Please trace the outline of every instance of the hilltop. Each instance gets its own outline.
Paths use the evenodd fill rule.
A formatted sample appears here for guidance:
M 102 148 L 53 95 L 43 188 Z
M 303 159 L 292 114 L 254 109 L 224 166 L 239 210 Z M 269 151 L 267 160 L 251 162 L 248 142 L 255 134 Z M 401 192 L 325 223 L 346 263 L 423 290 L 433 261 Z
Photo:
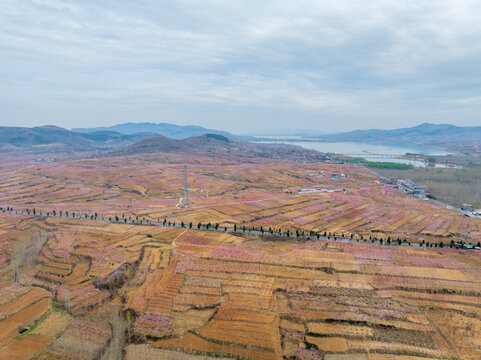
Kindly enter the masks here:
M 285 159 L 307 162 L 323 161 L 325 158 L 324 154 L 316 151 L 302 148 L 297 146 L 282 144 L 267 144 L 255 143 L 239 140 L 232 140 L 222 135 L 214 134 L 204 134 L 206 135 L 197 136 L 179 140 L 161 136 L 154 137 L 142 140 L 136 143 L 106 154 L 115 156 L 160 153 L 190 154 L 214 156 L 217 157 L 230 157 L 251 158 L 255 157 Z
M 81 152 L 86 151 L 111 149 L 117 146 L 123 146 L 134 143 L 144 138 L 154 136 L 147 133 L 131 135 L 126 135 L 111 131 L 98 131 L 86 134 L 77 133 L 57 126 L 48 125 L 44 126 L 30 128 L 24 127 L 0 127 L 0 151 L 41 152 L 77 151 Z
M 158 136 L 142 140 L 134 144 L 120 150 L 117 152 L 124 154 L 135 154 L 159 152 L 165 152 L 188 153 L 196 152 L 207 147 L 218 147 L 227 148 L 231 147 L 231 141 L 227 138 L 221 135 L 213 134 L 207 134 L 199 136 L 191 137 L 185 139 L 179 140 L 163 136 Z
M 463 144 L 481 143 L 481 126 L 462 127 L 448 124 L 434 124 L 424 123 L 414 127 L 389 130 L 380 130 L 376 129 L 368 130 L 356 130 L 348 132 L 335 134 L 316 136 L 309 136 L 324 141 L 348 141 L 378 143 L 394 142 L 415 143 L 433 145 L 439 145 L 460 146 Z
M 233 135 L 225 131 L 210 129 L 199 126 L 185 125 L 186 126 L 166 123 L 153 123 L 147 122 L 137 123 L 129 122 L 106 127 L 84 128 L 75 128 L 71 130 L 73 131 L 81 133 L 89 133 L 101 131 L 113 131 L 121 134 L 130 135 L 141 133 L 150 133 L 175 139 L 182 139 L 194 136 L 198 136 L 206 134 L 218 134 L 230 138 L 234 137 Z
M 235 138 L 232 134 L 222 131 L 212 130 L 197 126 L 180 126 L 171 124 L 133 123 L 127 123 L 109 127 L 104 127 L 88 129 L 77 129 L 69 130 L 61 127 L 50 125 L 34 127 L 0 127 L 0 152 L 49 153 L 103 151 L 111 151 L 123 149 L 128 152 L 145 152 L 150 146 L 161 152 L 164 146 L 166 151 L 179 150 L 200 145 L 205 141 L 211 144 L 218 140 L 228 144 L 230 138 Z M 154 140 L 136 144 L 137 142 L 151 138 Z M 126 149 L 131 145 L 135 145 L 132 149 Z M 180 141 L 190 139 L 184 144 Z
M 41 154 L 48 154 L 52 156 L 64 155 L 68 158 L 73 157 L 81 157 L 96 152 L 100 156 L 112 156 L 157 153 L 200 154 L 217 157 L 226 156 L 233 156 L 239 158 L 251 158 L 255 157 L 285 159 L 305 162 L 322 161 L 326 157 L 321 153 L 296 146 L 280 144 L 259 144 L 237 139 L 231 139 L 221 134 L 211 133 L 179 139 L 162 136 L 151 133 L 140 133 L 129 135 L 123 134 L 113 131 L 98 131 L 87 133 L 81 133 L 54 126 L 30 127 L 0 127 L 0 152 L 10 153 L 10 158 L 16 160 L 19 154 L 34 156 Z

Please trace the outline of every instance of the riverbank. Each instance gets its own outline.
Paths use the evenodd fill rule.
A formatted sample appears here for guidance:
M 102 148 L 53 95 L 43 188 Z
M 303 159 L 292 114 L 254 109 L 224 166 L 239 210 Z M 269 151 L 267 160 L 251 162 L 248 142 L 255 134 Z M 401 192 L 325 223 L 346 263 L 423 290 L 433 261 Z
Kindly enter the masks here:
M 416 167 L 426 167 L 426 163 L 427 157 L 452 155 L 453 154 L 443 149 L 432 147 L 427 147 L 414 144 L 375 144 L 356 142 L 330 142 L 318 141 L 311 139 L 299 139 L 277 138 L 275 139 L 263 138 L 254 142 L 265 143 L 275 143 L 295 145 L 311 150 L 315 150 L 323 153 L 347 156 L 354 158 L 362 158 L 370 162 L 391 162 L 403 164 L 410 164 Z M 445 163 L 435 163 L 431 166 L 438 167 L 448 167 L 456 165 Z

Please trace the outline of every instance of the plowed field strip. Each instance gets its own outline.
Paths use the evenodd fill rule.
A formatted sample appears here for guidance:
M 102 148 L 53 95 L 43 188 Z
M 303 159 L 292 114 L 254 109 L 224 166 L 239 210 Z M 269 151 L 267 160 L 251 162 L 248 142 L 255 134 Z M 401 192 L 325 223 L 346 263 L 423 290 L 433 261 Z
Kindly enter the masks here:
M 277 360 L 278 357 L 274 351 L 266 351 L 244 348 L 246 347 L 227 346 L 206 340 L 193 334 L 188 333 L 183 338 L 177 339 L 160 340 L 152 343 L 154 346 L 167 349 L 175 349 L 190 352 L 212 353 L 219 354 L 228 354 L 249 359 L 266 360 Z
M 24 308 L 44 298 L 50 298 L 50 293 L 42 288 L 34 287 L 29 291 L 25 294 L 19 297 L 4 305 L 0 306 L 0 320 L 3 313 L 5 317 L 10 316 L 20 311 Z
M 0 322 L 0 346 L 7 344 L 13 340 L 19 335 L 17 329 L 19 326 L 29 324 L 40 318 L 42 316 L 48 311 L 50 310 L 50 298 L 44 298 L 39 301 L 23 309 L 22 311 L 18 312 L 5 320 Z

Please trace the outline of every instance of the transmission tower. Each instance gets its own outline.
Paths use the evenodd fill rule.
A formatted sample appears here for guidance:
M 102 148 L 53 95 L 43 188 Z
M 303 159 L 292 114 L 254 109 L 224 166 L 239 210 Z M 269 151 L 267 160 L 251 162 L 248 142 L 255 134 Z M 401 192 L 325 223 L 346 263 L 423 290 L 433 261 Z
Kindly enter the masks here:
M 189 194 L 187 176 L 187 165 L 184 165 L 184 195 L 183 208 L 186 208 L 190 206 L 189 198 Z

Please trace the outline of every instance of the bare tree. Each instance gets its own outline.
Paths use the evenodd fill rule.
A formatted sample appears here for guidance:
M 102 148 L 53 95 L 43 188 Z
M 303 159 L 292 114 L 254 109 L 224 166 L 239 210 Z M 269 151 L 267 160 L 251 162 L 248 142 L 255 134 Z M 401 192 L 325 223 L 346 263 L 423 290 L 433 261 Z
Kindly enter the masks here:
M 123 357 L 123 349 L 125 344 L 125 340 L 127 333 L 130 333 L 131 321 L 130 313 L 127 313 L 127 317 L 125 320 L 120 309 L 112 309 L 112 311 L 108 321 L 111 325 L 112 329 L 112 338 L 109 345 L 104 353 L 101 358 L 103 360 L 121 360 Z
M 19 282 L 22 267 L 34 260 L 39 253 L 41 249 L 45 243 L 47 239 L 46 232 L 39 231 L 34 233 L 31 237 L 21 237 L 17 243 L 14 246 L 11 263 L 10 265 L 13 273 L 13 278 L 14 282 Z

